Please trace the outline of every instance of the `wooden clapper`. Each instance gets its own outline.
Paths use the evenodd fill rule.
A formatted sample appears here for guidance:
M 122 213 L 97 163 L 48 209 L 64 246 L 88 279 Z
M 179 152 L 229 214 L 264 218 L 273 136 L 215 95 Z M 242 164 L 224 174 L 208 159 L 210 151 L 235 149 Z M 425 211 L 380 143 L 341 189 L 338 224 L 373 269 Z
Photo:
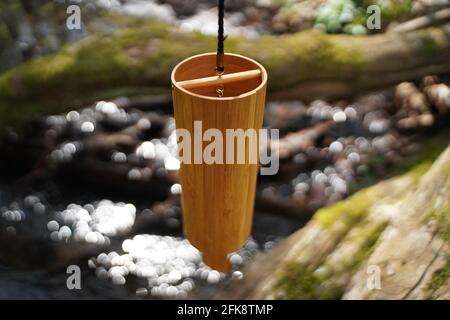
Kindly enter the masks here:
M 192 137 L 190 150 L 193 159 L 194 149 L 194 136 L 200 134 L 194 131 L 194 121 L 202 121 L 202 132 L 212 128 L 219 129 L 223 137 L 223 163 L 206 164 L 202 159 L 202 164 L 189 164 L 181 162 L 180 175 L 182 190 L 182 201 L 184 232 L 187 239 L 203 253 L 204 262 L 214 269 L 221 271 L 230 271 L 231 267 L 228 257 L 229 253 L 239 250 L 250 236 L 252 221 L 258 164 L 250 160 L 249 154 L 251 146 L 248 139 L 245 144 L 246 161 L 242 164 L 237 163 L 237 151 L 238 143 L 234 142 L 234 150 L 228 150 L 226 144 L 226 129 L 254 129 L 258 132 L 262 126 L 267 78 L 267 73 L 263 66 L 251 59 L 237 54 L 224 54 L 219 57 L 214 52 L 192 56 L 178 64 L 173 70 L 171 78 L 175 120 L 177 129 L 186 129 Z M 233 164 L 226 164 L 226 155 L 234 151 Z M 223 64 L 223 73 L 217 73 L 218 61 Z M 211 142 L 202 142 L 202 151 L 207 145 Z

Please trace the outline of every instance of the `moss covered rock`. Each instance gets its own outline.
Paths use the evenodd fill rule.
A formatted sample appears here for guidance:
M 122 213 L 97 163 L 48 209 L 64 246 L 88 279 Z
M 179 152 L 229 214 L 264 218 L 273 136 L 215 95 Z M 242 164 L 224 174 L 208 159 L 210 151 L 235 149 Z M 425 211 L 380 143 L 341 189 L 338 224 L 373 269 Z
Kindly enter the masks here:
M 440 136 L 426 143 L 416 159 L 419 163 L 413 166 L 413 158 L 404 173 L 362 190 L 345 200 L 319 210 L 305 227 L 292 235 L 276 249 L 267 255 L 261 254 L 244 269 L 244 279 L 230 284 L 218 297 L 223 298 L 334 299 L 448 299 L 450 285 L 448 278 L 448 263 L 450 256 L 450 244 L 448 239 L 450 212 L 448 208 L 450 201 L 450 147 L 445 148 L 448 144 L 448 137 Z M 379 286 L 371 286 L 373 272 L 379 272 Z M 439 147 L 446 149 L 437 158 Z M 242 293 L 236 297 L 238 291 Z

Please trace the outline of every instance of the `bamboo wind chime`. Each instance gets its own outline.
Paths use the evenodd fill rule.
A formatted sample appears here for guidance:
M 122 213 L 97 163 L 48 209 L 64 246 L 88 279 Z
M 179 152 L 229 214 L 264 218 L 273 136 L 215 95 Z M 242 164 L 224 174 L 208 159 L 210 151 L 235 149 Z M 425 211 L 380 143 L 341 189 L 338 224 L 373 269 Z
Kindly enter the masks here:
M 220 131 L 225 138 L 227 129 L 252 129 L 259 130 L 262 126 L 266 90 L 267 74 L 263 66 L 251 59 L 244 56 L 224 52 L 224 32 L 223 28 L 224 0 L 219 0 L 219 18 L 218 49 L 216 53 L 205 53 L 188 58 L 181 62 L 173 69 L 171 77 L 175 121 L 177 129 L 185 129 L 193 136 L 195 135 L 194 122 L 201 121 L 203 131 L 214 128 Z M 240 249 L 250 235 L 252 222 L 258 164 L 249 160 L 249 147 L 248 142 L 245 146 L 246 159 L 244 163 L 228 163 L 198 164 L 181 162 L 180 171 L 180 181 L 182 188 L 182 200 L 184 232 L 187 239 L 202 252 L 204 261 L 211 267 L 220 271 L 231 271 L 231 265 L 228 259 L 229 254 Z M 236 150 L 228 150 L 224 147 L 223 154 L 231 152 L 236 156 Z M 192 144 L 190 154 L 194 154 L 194 148 Z M 202 141 L 202 148 L 206 145 Z

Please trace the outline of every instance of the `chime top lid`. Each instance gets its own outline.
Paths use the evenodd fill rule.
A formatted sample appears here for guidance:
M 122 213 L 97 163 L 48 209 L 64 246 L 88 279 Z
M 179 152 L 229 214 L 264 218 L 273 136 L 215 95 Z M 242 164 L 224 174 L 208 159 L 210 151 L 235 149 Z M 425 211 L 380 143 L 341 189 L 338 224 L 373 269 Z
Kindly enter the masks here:
M 224 58 L 225 73 L 218 75 L 215 68 L 216 60 L 216 53 L 206 53 L 187 58 L 181 62 L 173 69 L 171 77 L 173 86 L 187 94 L 205 99 L 218 100 L 229 100 L 247 97 L 253 94 L 266 84 L 267 80 L 267 73 L 262 65 L 250 58 L 237 54 L 225 53 Z

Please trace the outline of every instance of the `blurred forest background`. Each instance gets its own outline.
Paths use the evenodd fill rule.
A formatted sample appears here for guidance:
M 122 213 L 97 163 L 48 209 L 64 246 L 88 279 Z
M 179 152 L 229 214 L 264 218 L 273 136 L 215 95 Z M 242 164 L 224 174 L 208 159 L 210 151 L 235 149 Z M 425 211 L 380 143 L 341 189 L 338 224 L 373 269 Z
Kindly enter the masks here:
M 450 115 L 450 4 L 448 0 L 226 0 L 225 51 L 243 54 L 263 63 L 269 74 L 268 98 L 263 126 L 280 129 L 280 172 L 275 176 L 259 176 L 252 237 L 241 250 L 230 256 L 234 271 L 229 274 L 219 273 L 202 263 L 200 253 L 183 239 L 175 139 L 170 90 L 170 71 L 179 61 L 194 54 L 216 51 L 217 3 L 211 0 L 53 0 L 1 0 L 0 13 L 0 298 L 63 299 L 121 298 L 125 299 L 204 298 L 356 299 L 449 299 L 450 251 Z M 82 290 L 68 290 L 66 267 L 77 264 L 82 270 Z M 71 4 L 80 8 L 81 28 L 72 30 L 67 27 Z M 370 29 L 368 8 L 375 4 L 380 10 L 380 29 Z M 367 277 L 375 269 L 381 272 L 381 289 L 368 286 Z

